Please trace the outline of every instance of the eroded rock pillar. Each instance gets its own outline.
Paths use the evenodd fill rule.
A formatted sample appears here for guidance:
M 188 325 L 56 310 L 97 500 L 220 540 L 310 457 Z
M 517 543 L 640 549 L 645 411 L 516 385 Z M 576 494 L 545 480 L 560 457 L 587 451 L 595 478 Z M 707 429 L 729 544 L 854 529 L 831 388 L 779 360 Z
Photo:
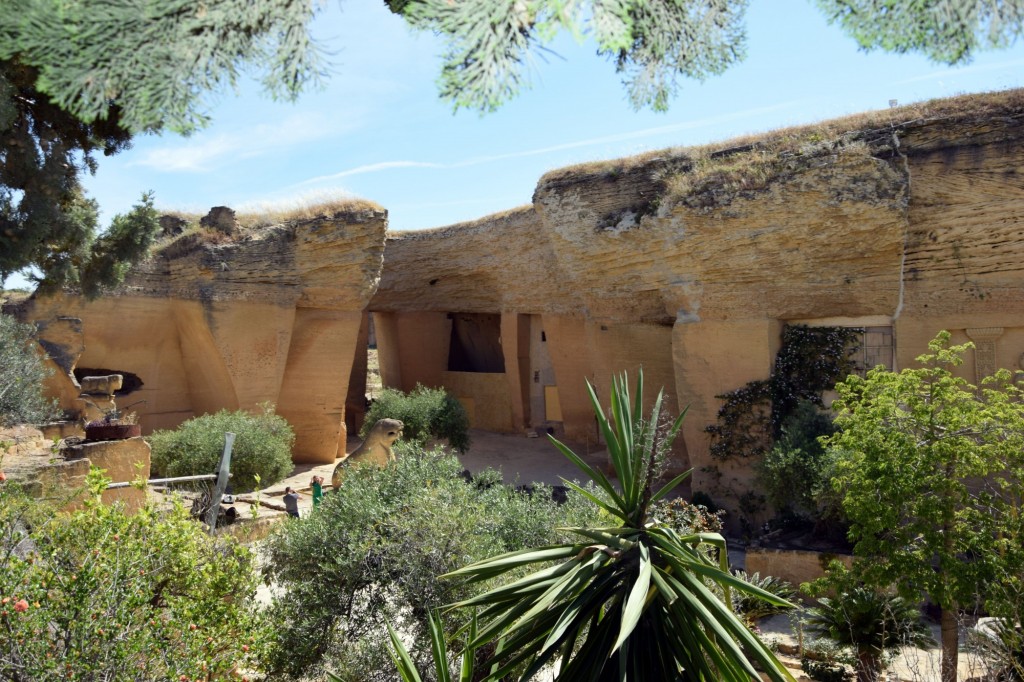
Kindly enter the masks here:
M 293 454 L 294 462 L 329 463 L 344 452 L 347 434 L 344 416 L 349 380 L 360 336 L 362 312 L 299 308 L 296 313 L 277 410 L 293 427 L 296 438 Z

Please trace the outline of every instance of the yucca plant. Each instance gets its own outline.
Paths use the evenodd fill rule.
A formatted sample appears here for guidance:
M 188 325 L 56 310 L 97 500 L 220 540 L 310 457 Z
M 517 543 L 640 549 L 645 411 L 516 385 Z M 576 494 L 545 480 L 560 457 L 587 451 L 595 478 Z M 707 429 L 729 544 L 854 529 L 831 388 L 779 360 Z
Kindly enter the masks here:
M 469 647 L 494 643 L 494 653 L 483 664 L 491 667 L 483 680 L 497 680 L 514 673 L 526 681 L 547 665 L 558 664 L 557 680 L 568 682 L 677 680 L 728 682 L 761 679 L 755 665 L 774 681 L 793 679 L 772 653 L 730 610 L 732 588 L 783 606 L 788 603 L 729 574 L 725 539 L 717 533 L 681 534 L 648 515 L 650 504 L 668 495 L 689 473 L 682 474 L 652 493 L 660 455 L 666 453 L 682 423 L 683 414 L 668 426 L 660 426 L 662 395 L 660 391 L 648 420 L 642 414 L 643 377 L 641 373 L 632 399 L 625 375 L 612 381 L 611 416 L 606 417 L 591 385 L 587 387 L 619 486 L 552 437 L 557 448 L 596 483 L 597 492 L 567 481 L 567 485 L 619 520 L 610 527 L 566 529 L 581 537 L 578 542 L 521 550 L 475 563 L 445 576 L 483 584 L 530 566 L 536 571 L 452 606 L 479 610 L 479 629 Z M 707 584 L 714 584 L 726 597 L 722 600 Z
M 428 619 L 431 653 L 434 664 L 437 682 L 452 682 L 453 678 L 450 671 L 448 649 L 441 616 L 437 611 L 432 611 Z M 392 648 L 391 655 L 403 682 L 422 682 L 422 678 L 411 657 L 394 628 L 388 625 Z M 458 682 L 472 682 L 474 675 L 474 648 L 467 645 L 462 654 Z M 468 640 L 472 641 L 476 635 L 476 618 L 474 617 L 469 625 L 467 633 Z
M 750 626 L 754 625 L 761 619 L 776 615 L 791 610 L 792 606 L 781 606 L 775 603 L 766 602 L 754 595 L 736 590 L 732 596 L 733 610 Z M 762 578 L 758 572 L 749 575 L 743 569 L 733 569 L 731 574 L 742 580 L 776 596 L 782 600 L 789 601 L 797 596 L 797 590 L 789 582 L 774 576 L 766 576 Z

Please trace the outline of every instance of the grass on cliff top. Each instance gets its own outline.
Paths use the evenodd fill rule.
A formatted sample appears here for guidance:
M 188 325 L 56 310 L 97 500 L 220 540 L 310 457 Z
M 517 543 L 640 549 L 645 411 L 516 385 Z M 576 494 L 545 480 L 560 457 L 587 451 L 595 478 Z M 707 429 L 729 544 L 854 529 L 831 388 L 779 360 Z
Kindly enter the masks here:
M 494 213 L 472 220 L 454 224 L 412 231 L 388 232 L 386 237 L 390 240 L 429 239 L 446 237 L 456 231 L 470 231 L 476 229 L 491 229 L 495 223 L 515 220 L 527 214 L 533 214 L 534 210 L 533 204 L 527 204 Z
M 158 239 L 151 249 L 151 256 L 164 251 L 175 245 L 180 245 L 187 241 L 195 242 L 199 245 L 232 243 L 258 237 L 261 230 L 275 226 L 312 220 L 366 210 L 385 210 L 380 205 L 370 201 L 348 197 L 336 197 L 316 200 L 300 199 L 283 202 L 270 202 L 254 205 L 237 212 L 235 216 L 239 229 L 234 237 L 215 229 L 203 227 L 200 222 L 204 215 L 196 213 L 171 210 L 163 211 L 161 215 L 169 215 L 185 221 L 187 225 L 182 232 L 174 236 Z
M 301 198 L 279 202 L 266 202 L 247 206 L 236 214 L 236 220 L 243 229 L 255 230 L 266 227 L 310 220 L 366 210 L 384 210 L 382 206 L 371 201 L 349 197 L 322 197 L 314 199 Z
M 27 288 L 12 288 L 10 289 L 0 289 L 0 306 L 9 305 L 18 305 L 32 296 L 32 290 Z
M 1020 114 L 1024 109 L 1024 88 L 996 92 L 965 95 L 916 103 L 757 134 L 752 134 L 700 146 L 661 149 L 622 159 L 583 163 L 551 171 L 542 176 L 538 184 L 573 182 L 597 175 L 614 178 L 661 159 L 664 167 L 654 173 L 654 179 L 665 183 L 667 197 L 677 198 L 713 187 L 726 191 L 762 188 L 787 165 L 787 158 L 816 155 L 824 152 L 870 154 L 871 150 L 862 141 L 855 139 L 860 132 L 904 127 L 936 120 L 950 121 L 980 119 L 1009 114 Z

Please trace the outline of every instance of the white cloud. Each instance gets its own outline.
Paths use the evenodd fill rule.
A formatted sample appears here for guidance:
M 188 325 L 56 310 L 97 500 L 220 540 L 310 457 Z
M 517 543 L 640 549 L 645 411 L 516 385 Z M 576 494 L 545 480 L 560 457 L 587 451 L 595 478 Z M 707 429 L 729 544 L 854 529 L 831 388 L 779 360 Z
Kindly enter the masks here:
M 1024 65 L 1024 59 L 1020 59 L 999 63 L 942 69 L 938 71 L 890 83 L 894 86 L 946 79 L 950 79 L 955 77 L 982 73 L 1014 68 Z
M 728 121 L 732 121 L 765 114 L 795 106 L 799 102 L 787 102 L 765 107 L 747 110 L 712 118 L 706 118 L 621 133 L 576 141 L 529 150 L 474 158 L 451 164 L 450 167 L 462 167 L 502 160 L 546 154 L 557 151 L 643 138 L 686 130 L 699 128 Z
M 741 111 L 712 118 L 699 119 L 593 138 L 586 139 L 555 145 L 508 153 L 477 157 L 449 163 L 442 163 L 407 160 L 388 161 L 359 166 L 332 174 L 317 176 L 291 185 L 286 189 L 303 187 L 363 174 L 402 168 L 450 169 L 467 167 L 516 158 L 542 155 L 563 150 L 600 145 L 634 139 L 644 138 L 717 124 L 727 121 L 739 120 L 793 107 L 800 102 L 792 101 L 769 106 Z
M 451 166 L 443 164 L 405 160 L 397 160 L 364 165 L 332 174 L 314 177 L 294 184 L 289 187 L 301 187 L 336 180 L 347 177 L 399 168 L 446 168 Z
M 321 115 L 312 113 L 291 116 L 275 124 L 260 124 L 236 132 L 214 134 L 200 133 L 191 138 L 177 138 L 176 142 L 145 151 L 139 158 L 128 163 L 129 166 L 143 166 L 166 172 L 206 172 L 214 170 L 233 159 L 246 159 L 260 156 L 292 146 L 348 131 L 327 120 Z

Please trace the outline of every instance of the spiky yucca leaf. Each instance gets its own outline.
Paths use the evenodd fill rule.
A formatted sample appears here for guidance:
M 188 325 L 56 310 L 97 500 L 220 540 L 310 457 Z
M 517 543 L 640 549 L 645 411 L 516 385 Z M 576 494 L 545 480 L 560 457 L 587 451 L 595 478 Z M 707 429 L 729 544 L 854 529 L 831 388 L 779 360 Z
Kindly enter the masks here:
M 525 681 L 546 666 L 558 664 L 558 680 L 569 682 L 675 680 L 743 682 L 761 678 L 756 666 L 777 682 L 793 679 L 768 648 L 731 612 L 730 590 L 736 590 L 784 607 L 788 602 L 729 574 L 725 541 L 719 534 L 681 535 L 647 516 L 650 502 L 668 494 L 686 475 L 680 476 L 652 495 L 652 486 L 657 473 L 656 458 L 667 449 L 681 426 L 681 416 L 666 428 L 659 428 L 662 396 L 659 392 L 649 418 L 642 417 L 642 373 L 634 396 L 630 395 L 625 375 L 612 381 L 611 418 L 605 417 L 592 386 L 588 388 L 619 486 L 553 438 L 557 448 L 594 480 L 600 492 L 592 495 L 578 486 L 572 486 L 621 521 L 622 526 L 571 530 L 582 538 L 577 543 L 522 550 L 475 563 L 444 576 L 478 582 L 490 580 L 529 565 L 537 567 L 533 573 L 456 604 L 450 608 L 472 608 L 479 614 L 480 628 L 470 647 L 501 641 L 486 664 L 492 666 L 485 680 L 496 680 L 515 672 Z M 724 602 L 704 581 L 714 581 L 726 595 Z M 717 549 L 718 563 L 712 560 L 708 547 Z
M 453 682 L 449 668 L 448 650 L 441 617 L 437 611 L 432 611 L 429 615 L 428 629 L 431 642 L 431 652 L 434 663 L 437 682 Z M 388 630 L 392 645 L 391 656 L 401 677 L 404 682 L 421 682 L 422 679 L 406 648 L 402 643 L 396 631 L 388 624 Z M 474 675 L 474 648 L 468 645 L 463 651 L 458 682 L 471 682 Z M 474 616 L 468 626 L 467 636 L 469 641 L 476 639 L 477 620 Z M 339 678 L 332 673 L 328 673 L 329 679 L 340 682 Z

